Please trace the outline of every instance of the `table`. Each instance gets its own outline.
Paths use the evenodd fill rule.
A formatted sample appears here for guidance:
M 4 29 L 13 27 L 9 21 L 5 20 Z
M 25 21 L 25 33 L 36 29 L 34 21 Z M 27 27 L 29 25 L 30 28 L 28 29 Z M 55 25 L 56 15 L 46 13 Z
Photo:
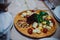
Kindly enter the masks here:
M 10 0 L 13 2 L 9 5 L 8 10 L 11 14 L 13 16 L 13 20 L 16 15 L 17 14 L 20 12 L 28 9 L 26 5 L 24 0 Z M 28 4 L 29 9 L 35 9 L 36 7 L 36 3 L 38 8 L 38 9 L 45 10 L 49 11 L 49 10 L 42 1 L 35 0 L 35 3 L 34 0 L 26 0 L 27 2 L 27 6 Z M 11 39 L 14 40 L 33 40 L 22 35 L 16 30 L 14 26 L 13 27 L 11 31 Z M 59 36 L 60 32 L 59 30 L 60 30 L 59 24 L 60 25 L 59 23 L 57 29 L 57 30 L 55 34 L 52 36 L 48 38 L 60 38 L 60 34 Z M 43 38 L 44 39 L 39 39 L 41 40 L 45 39 Z M 35 39 L 34 38 L 34 40 L 35 40 Z M 37 40 L 37 39 L 36 38 L 36 40 Z

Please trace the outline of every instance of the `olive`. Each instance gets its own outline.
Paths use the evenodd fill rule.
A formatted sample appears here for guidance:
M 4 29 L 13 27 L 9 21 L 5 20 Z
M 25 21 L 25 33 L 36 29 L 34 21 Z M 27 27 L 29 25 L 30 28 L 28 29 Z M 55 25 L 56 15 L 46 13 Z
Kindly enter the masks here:
M 35 10 L 30 10 L 33 12 L 35 12 Z

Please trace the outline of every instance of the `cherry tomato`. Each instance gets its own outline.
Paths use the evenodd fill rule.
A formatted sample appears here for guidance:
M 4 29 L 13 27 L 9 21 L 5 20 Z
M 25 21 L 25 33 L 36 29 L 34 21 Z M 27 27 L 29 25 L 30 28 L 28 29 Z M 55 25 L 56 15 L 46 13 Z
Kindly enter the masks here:
M 43 29 L 43 33 L 47 33 L 48 29 L 44 28 Z
M 32 34 L 32 30 L 33 32 L 32 28 L 29 28 L 28 31 L 29 34 Z
M 33 12 L 35 12 L 35 10 L 30 10 Z

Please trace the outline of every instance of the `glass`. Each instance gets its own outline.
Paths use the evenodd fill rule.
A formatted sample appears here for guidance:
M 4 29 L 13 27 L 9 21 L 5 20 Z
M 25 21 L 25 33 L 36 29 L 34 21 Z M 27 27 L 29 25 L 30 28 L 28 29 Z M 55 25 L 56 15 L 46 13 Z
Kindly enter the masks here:
M 6 9 L 10 3 L 8 0 L 0 0 L 0 11 L 6 11 Z
M 8 20 L 8 18 L 10 18 L 9 15 L 8 15 L 9 13 L 7 13 L 8 8 L 7 8 L 8 6 L 12 2 L 8 0 L 0 0 L 0 40 L 10 40 L 10 28 L 7 29 L 8 28 L 4 29 L 6 26 L 5 26 L 4 21 L 1 20 Z M 9 28 L 10 26 L 7 25 Z M 4 26 L 2 26 L 3 24 Z M 8 16 L 8 18 L 7 17 Z M 5 23 L 7 23 L 5 22 Z M 6 13 L 7 13 L 7 14 Z M 7 18 L 7 19 L 6 18 Z

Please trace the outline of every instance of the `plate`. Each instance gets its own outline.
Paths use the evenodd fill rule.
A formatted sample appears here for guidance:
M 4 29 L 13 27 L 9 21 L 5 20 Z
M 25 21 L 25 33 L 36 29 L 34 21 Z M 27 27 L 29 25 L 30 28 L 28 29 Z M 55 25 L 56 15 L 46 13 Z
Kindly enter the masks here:
M 56 19 L 60 22 L 60 6 L 57 6 L 54 11 L 54 15 Z

